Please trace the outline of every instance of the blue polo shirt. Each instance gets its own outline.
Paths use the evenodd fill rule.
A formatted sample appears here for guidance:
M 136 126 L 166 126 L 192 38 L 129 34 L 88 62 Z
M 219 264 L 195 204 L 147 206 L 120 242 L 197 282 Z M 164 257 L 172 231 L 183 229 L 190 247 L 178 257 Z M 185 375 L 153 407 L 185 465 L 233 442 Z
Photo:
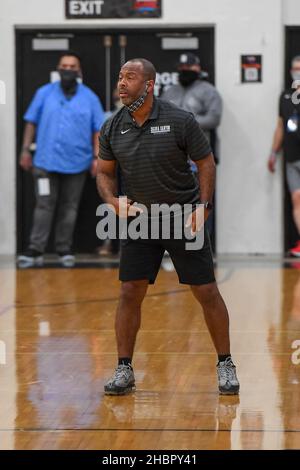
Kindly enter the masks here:
M 45 85 L 38 89 L 24 116 L 24 120 L 37 125 L 36 150 L 33 162 L 34 166 L 53 172 L 73 174 L 86 170 L 90 167 L 93 156 L 93 133 L 98 132 L 105 119 L 103 108 L 97 95 L 86 86 L 78 83 L 76 94 L 69 99 L 64 95 L 59 82 L 53 82 Z

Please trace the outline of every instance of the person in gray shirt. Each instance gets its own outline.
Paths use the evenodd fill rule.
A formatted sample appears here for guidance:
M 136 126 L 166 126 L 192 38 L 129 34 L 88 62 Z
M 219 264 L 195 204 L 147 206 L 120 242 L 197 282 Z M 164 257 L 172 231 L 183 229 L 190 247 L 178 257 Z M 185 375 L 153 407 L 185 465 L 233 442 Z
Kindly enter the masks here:
M 180 54 L 178 66 L 179 78 L 179 83 L 168 88 L 163 91 L 161 98 L 171 102 L 186 111 L 191 112 L 210 143 L 216 164 L 219 161 L 216 128 L 220 125 L 222 113 L 222 100 L 220 95 L 214 86 L 205 80 L 207 73 L 202 71 L 199 57 L 190 52 Z M 214 231 L 213 227 L 214 223 L 211 215 L 206 223 L 212 236 Z M 167 270 L 171 270 L 168 259 L 163 260 L 162 267 Z M 197 167 L 195 163 L 190 160 L 191 170 L 197 174 Z
M 221 121 L 222 111 L 222 100 L 220 95 L 214 86 L 203 79 L 204 73 L 201 69 L 200 60 L 194 53 L 184 53 L 180 55 L 178 67 L 179 75 L 179 83 L 170 87 L 163 91 L 161 98 L 172 102 L 179 107 L 192 113 L 201 128 L 209 139 L 210 132 L 216 129 L 219 125 Z

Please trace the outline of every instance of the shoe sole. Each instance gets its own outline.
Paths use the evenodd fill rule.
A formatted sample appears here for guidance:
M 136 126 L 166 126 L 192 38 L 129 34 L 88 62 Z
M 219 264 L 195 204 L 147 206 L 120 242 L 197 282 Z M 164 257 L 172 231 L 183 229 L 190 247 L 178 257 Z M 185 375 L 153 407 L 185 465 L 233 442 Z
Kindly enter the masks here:
M 66 268 L 70 268 L 74 267 L 76 262 L 75 257 L 70 255 L 71 256 L 67 255 L 64 257 L 60 257 L 60 262 L 61 266 Z
M 300 258 L 300 253 L 296 253 L 290 252 L 290 255 L 297 258 Z
M 44 261 L 42 257 L 39 257 L 32 261 L 29 261 L 28 259 L 20 257 L 17 261 L 17 264 L 18 268 L 23 269 L 25 269 L 33 267 L 41 267 L 44 265 Z
M 135 392 L 136 388 L 135 385 L 134 385 L 120 391 L 115 391 L 105 390 L 104 388 L 105 395 L 118 396 L 126 395 L 131 393 Z

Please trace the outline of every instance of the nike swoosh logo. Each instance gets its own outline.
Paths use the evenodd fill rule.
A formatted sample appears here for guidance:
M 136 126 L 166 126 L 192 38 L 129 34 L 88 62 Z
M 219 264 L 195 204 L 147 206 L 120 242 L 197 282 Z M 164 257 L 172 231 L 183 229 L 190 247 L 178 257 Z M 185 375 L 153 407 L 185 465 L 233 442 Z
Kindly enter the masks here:
M 125 134 L 131 130 L 131 128 L 128 129 L 123 131 L 121 131 L 122 136 L 124 134 Z

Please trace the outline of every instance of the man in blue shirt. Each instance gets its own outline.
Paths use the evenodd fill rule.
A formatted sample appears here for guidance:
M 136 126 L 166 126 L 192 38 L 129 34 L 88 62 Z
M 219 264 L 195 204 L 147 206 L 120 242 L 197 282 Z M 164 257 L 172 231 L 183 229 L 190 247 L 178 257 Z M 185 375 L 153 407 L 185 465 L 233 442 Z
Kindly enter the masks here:
M 56 211 L 55 240 L 55 247 L 63 266 L 70 267 L 74 265 L 75 259 L 71 252 L 72 239 L 81 195 L 88 168 L 95 177 L 97 163 L 99 130 L 104 120 L 104 111 L 99 99 L 93 91 L 78 81 L 82 74 L 80 57 L 75 53 L 68 51 L 61 56 L 58 66 L 61 81 L 47 84 L 38 89 L 31 103 L 24 116 L 26 123 L 24 133 L 20 162 L 21 167 L 26 171 L 32 170 L 35 184 L 36 204 L 34 212 L 33 223 L 28 250 L 18 258 L 18 266 L 24 268 L 43 264 L 43 254 L 46 248 L 55 211 Z M 29 149 L 36 133 L 36 150 L 33 160 Z

